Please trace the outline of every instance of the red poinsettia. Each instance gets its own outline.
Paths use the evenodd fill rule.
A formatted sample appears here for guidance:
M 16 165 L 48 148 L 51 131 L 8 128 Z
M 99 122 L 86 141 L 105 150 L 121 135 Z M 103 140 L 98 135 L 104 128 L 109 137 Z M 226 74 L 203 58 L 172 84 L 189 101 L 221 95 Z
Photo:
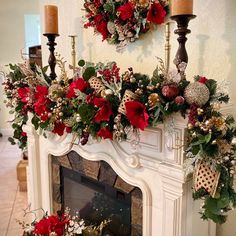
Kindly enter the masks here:
M 205 77 L 200 77 L 198 81 L 199 82 L 204 84 L 209 80 Z
M 156 24 L 160 24 L 164 23 L 165 15 L 166 17 L 166 12 L 162 6 L 159 2 L 155 2 L 153 3 L 152 3 L 147 14 L 147 19 L 148 21 Z
M 98 131 L 97 135 L 103 138 L 104 139 L 111 139 L 112 141 L 113 137 L 112 132 L 108 129 L 110 128 L 104 127 L 106 128 L 102 128 Z
M 81 90 L 79 91 L 84 92 L 89 86 L 88 82 L 87 82 L 81 78 L 77 78 L 79 79 L 74 80 L 70 85 L 68 89 L 66 97 L 69 98 L 77 97 L 76 96 L 76 90 Z
M 62 136 L 64 133 L 65 128 L 65 124 L 61 122 L 55 122 L 54 125 L 54 130 L 53 128 L 52 132 L 59 135 L 60 136 Z
M 132 125 L 139 129 L 144 130 L 144 128 L 148 126 L 148 122 L 149 116 L 147 112 L 146 111 L 146 107 L 141 103 L 137 101 L 129 101 L 125 103 L 126 111 L 126 115 L 131 124 Z
M 29 87 L 25 87 L 23 88 L 19 88 L 17 91 L 18 95 L 21 100 L 21 102 L 26 103 L 30 102 L 29 101 L 30 93 L 30 89 Z
M 68 224 L 69 221 L 67 217 L 63 215 L 64 216 L 52 216 L 46 217 L 42 219 L 37 223 L 36 222 L 35 228 L 33 233 L 37 235 L 48 235 L 52 232 L 54 232 L 58 235 L 56 236 L 62 236 L 64 231 L 65 225 Z
M 113 113 L 111 107 L 111 106 L 107 100 L 103 98 L 96 98 L 98 97 L 94 98 L 94 105 L 100 107 L 100 108 L 97 112 L 94 118 L 94 121 L 97 122 L 105 121 L 109 121 L 110 117 Z
M 107 26 L 107 22 L 101 14 L 100 15 L 96 15 L 94 18 L 94 21 L 96 28 L 97 31 L 102 34 L 103 39 L 102 39 L 103 41 L 107 39 L 108 37 L 109 32 L 108 31 Z
M 130 2 L 129 2 L 125 3 L 126 4 L 120 6 L 117 10 L 118 14 L 120 19 L 125 20 L 126 20 L 132 17 L 134 13 L 134 5 Z
M 69 221 L 67 217 L 63 215 L 64 216 L 50 216 L 48 217 L 51 223 L 51 232 L 55 232 L 57 235 L 58 236 L 63 236 L 64 229 L 66 224 L 68 224 Z
M 37 224 L 36 222 L 35 228 L 33 233 L 37 235 L 49 235 L 49 234 L 51 231 L 51 223 L 49 219 L 48 218 L 45 218 L 41 219 Z
M 34 110 L 37 115 L 40 116 L 40 117 L 42 121 L 46 121 L 48 118 L 48 114 L 49 110 L 47 106 L 49 102 L 49 99 L 47 98 L 48 92 L 48 88 L 46 86 L 42 86 L 38 85 L 39 86 L 36 86 L 35 100 L 36 100 L 33 106 L 34 106 Z

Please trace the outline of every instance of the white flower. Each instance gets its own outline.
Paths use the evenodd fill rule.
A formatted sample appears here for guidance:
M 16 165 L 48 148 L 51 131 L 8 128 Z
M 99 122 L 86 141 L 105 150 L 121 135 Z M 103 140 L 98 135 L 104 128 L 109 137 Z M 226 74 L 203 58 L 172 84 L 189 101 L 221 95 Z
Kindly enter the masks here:
M 186 70 L 187 64 L 186 62 L 181 62 L 178 66 L 179 71 L 184 72 Z
M 179 72 L 176 70 L 175 69 L 171 70 L 168 74 L 168 76 L 169 80 L 174 81 L 172 82 L 179 83 L 181 80 L 181 76 Z

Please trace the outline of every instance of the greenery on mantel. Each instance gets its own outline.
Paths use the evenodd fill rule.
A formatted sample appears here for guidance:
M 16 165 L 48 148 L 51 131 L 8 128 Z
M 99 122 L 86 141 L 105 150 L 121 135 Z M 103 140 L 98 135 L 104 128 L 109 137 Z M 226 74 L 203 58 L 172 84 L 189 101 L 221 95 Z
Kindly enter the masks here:
M 229 99 L 228 95 L 223 93 L 215 80 L 209 79 L 202 76 L 196 76 L 191 84 L 186 78 L 185 73 L 186 63 L 180 63 L 177 70 L 167 72 L 161 59 L 151 77 L 144 74 L 134 72 L 132 68 L 121 74 L 119 68 L 115 62 L 110 62 L 106 64 L 100 63 L 94 64 L 80 59 L 73 78 L 69 78 L 67 74 L 64 61 L 58 56 L 57 63 L 61 70 L 61 74 L 52 82 L 46 74 L 46 68 L 41 69 L 37 66 L 32 70 L 27 63 L 14 65 L 10 64 L 10 71 L 4 83 L 5 93 L 7 98 L 6 105 L 11 108 L 10 113 L 15 115 L 12 125 L 15 134 L 8 140 L 13 144 L 17 143 L 22 150 L 26 147 L 27 135 L 23 130 L 23 126 L 27 121 L 29 112 L 33 114 L 32 123 L 38 132 L 50 131 L 58 135 L 62 135 L 66 133 L 71 133 L 78 137 L 80 145 L 86 145 L 89 135 L 95 139 L 109 139 L 120 142 L 125 140 L 131 132 L 136 143 L 139 139 L 139 132 L 149 126 L 156 127 L 174 113 L 179 113 L 188 120 L 188 141 L 186 149 L 187 160 L 186 165 L 186 173 L 194 173 L 193 199 L 203 199 L 204 203 L 201 210 L 201 218 L 210 219 L 217 223 L 225 223 L 227 212 L 236 206 L 236 194 L 233 188 L 233 182 L 236 146 L 233 142 L 236 132 L 233 116 L 224 116 L 220 111 L 221 103 L 227 103 Z

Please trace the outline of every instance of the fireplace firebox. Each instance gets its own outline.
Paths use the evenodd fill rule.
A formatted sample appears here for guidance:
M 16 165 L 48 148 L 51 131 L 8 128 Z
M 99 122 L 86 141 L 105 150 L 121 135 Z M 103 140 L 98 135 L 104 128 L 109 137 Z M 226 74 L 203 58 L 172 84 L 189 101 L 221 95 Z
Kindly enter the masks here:
M 61 157 L 52 156 L 52 170 L 54 211 L 63 210 L 68 206 L 71 210 L 72 214 L 76 211 L 78 211 L 81 218 L 83 218 L 87 224 L 99 224 L 101 221 L 109 219 L 110 223 L 104 228 L 104 235 L 115 236 L 142 236 L 142 194 L 139 188 L 133 186 L 123 181 L 105 161 L 90 161 L 86 160 L 73 151 L 66 155 Z

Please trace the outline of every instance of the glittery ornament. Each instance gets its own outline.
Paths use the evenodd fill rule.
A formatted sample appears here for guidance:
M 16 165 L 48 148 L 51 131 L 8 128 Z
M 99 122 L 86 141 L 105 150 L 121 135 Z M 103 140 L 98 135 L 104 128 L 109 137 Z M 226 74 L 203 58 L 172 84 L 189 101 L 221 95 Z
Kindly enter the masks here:
M 185 99 L 183 98 L 185 97 L 179 96 L 178 95 L 175 99 L 175 103 L 178 105 L 180 105 L 184 104 Z
M 153 93 L 149 95 L 148 99 L 148 103 L 150 107 L 155 107 L 160 100 L 159 95 L 157 93 Z
M 213 116 L 209 121 L 209 126 L 212 127 L 213 127 L 213 126 L 219 130 L 224 130 L 226 128 L 226 124 L 224 119 L 221 117 L 215 117 Z
M 51 101 L 55 101 L 56 102 L 61 94 L 64 92 L 63 88 L 61 87 L 62 86 L 56 83 L 55 83 L 51 85 L 48 90 L 48 96 Z
M 195 83 L 190 83 L 186 88 L 184 92 L 184 97 L 186 100 L 188 104 L 195 104 L 199 106 L 203 106 L 204 105 L 208 102 L 210 94 L 209 90 L 206 85 L 198 82 L 193 82 Z
M 177 85 L 175 84 L 170 84 L 168 85 L 164 85 L 162 88 L 162 93 L 164 97 L 165 95 L 165 97 L 170 99 L 176 97 L 179 93 L 179 89 Z

